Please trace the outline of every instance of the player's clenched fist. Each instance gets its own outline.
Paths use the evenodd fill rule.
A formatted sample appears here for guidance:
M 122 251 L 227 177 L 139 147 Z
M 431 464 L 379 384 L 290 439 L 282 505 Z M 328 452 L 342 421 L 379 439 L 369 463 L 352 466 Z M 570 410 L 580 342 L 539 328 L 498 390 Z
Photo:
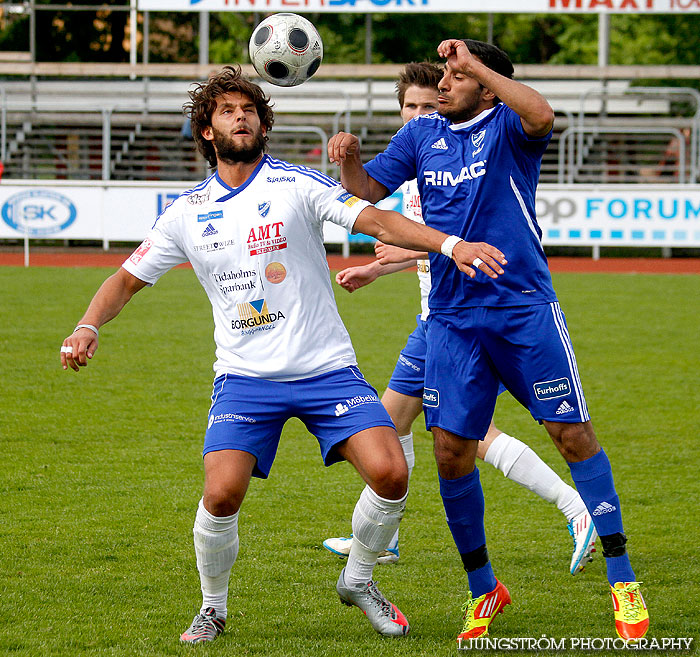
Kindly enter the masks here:
M 98 346 L 98 337 L 95 329 L 91 329 L 86 327 L 77 327 L 73 334 L 69 336 L 64 340 L 60 350 L 60 357 L 62 366 L 65 371 L 69 367 L 76 371 L 87 365 L 87 360 L 92 358 Z
M 328 155 L 330 162 L 337 164 L 342 163 L 349 156 L 355 155 L 359 153 L 360 145 L 359 138 L 352 134 L 343 132 L 339 132 L 330 139 L 328 143 Z
M 446 59 L 451 69 L 467 72 L 475 61 L 473 56 L 464 41 L 456 39 L 448 39 L 441 42 L 437 48 L 437 52 L 440 57 Z

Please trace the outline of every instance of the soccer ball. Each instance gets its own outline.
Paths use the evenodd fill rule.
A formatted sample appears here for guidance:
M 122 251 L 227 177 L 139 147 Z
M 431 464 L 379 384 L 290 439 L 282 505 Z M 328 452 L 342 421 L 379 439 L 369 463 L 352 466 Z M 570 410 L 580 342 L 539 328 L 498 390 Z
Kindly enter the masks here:
M 311 77 L 319 68 L 323 55 L 323 44 L 320 36 L 313 24 L 301 16 L 291 13 L 277 13 L 266 18 L 255 28 L 249 43 L 249 52 L 251 61 L 258 74 L 266 81 L 278 86 L 289 87 L 301 84 Z

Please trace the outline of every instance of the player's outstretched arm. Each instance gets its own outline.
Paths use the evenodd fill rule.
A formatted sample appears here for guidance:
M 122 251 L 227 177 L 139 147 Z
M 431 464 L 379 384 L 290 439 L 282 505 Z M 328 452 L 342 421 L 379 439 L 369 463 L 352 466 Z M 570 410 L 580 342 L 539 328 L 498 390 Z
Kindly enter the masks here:
M 145 282 L 135 277 L 121 267 L 117 272 L 105 280 L 91 301 L 87 310 L 77 325 L 83 328 L 78 328 L 63 341 L 60 357 L 62 366 L 65 371 L 69 367 L 76 371 L 87 365 L 87 360 L 92 358 L 98 346 L 98 337 L 97 332 L 100 327 L 115 317 L 136 292 L 146 286 Z
M 460 270 L 472 278 L 476 275 L 473 266 L 494 279 L 504 273 L 502 266 L 508 263 L 503 253 L 495 247 L 482 242 L 476 243 L 466 242 L 457 236 L 451 236 L 419 223 L 411 221 L 397 212 L 380 210 L 373 206 L 368 206 L 359 213 L 352 231 L 372 235 L 383 242 L 406 248 L 441 253 L 453 259 Z
M 341 182 L 344 188 L 359 198 L 365 199 L 375 203 L 388 195 L 388 189 L 367 174 L 361 162 L 360 145 L 359 138 L 349 133 L 341 132 L 331 137 L 328 143 L 328 154 L 330 162 L 340 165 L 341 171 Z
M 446 59 L 450 71 L 454 74 L 463 74 L 476 80 L 490 91 L 520 116 L 525 132 L 529 135 L 535 137 L 545 136 L 551 129 L 554 121 L 554 112 L 545 98 L 534 89 L 517 81 L 501 75 L 486 66 L 472 55 L 463 41 L 456 39 L 447 39 L 440 43 L 437 50 L 439 56 Z
M 336 276 L 336 282 L 342 287 L 350 293 L 373 282 L 380 276 L 385 275 L 406 269 L 416 262 L 414 261 L 403 261 L 398 263 L 384 264 L 377 260 L 365 265 L 356 266 L 347 268 L 339 272 Z
M 372 262 L 365 265 L 355 266 L 344 269 L 336 274 L 336 282 L 347 291 L 351 293 L 360 288 L 370 284 L 375 281 L 380 274 L 381 266 L 378 262 Z
M 403 265 L 402 269 L 415 265 L 418 259 L 424 259 L 428 257 L 428 253 L 424 251 L 418 251 L 407 249 L 377 241 L 374 246 L 375 254 L 379 262 L 383 265 L 388 265 L 392 263 Z

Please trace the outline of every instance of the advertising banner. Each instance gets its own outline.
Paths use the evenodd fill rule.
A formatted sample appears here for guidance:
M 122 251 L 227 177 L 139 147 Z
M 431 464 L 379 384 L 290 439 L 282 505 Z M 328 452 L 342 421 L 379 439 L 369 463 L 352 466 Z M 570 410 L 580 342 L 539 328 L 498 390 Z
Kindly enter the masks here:
M 40 181 L 4 183 L 0 187 L 0 238 L 61 239 L 119 241 L 140 241 L 163 209 L 187 187 L 187 183 L 151 183 L 145 184 L 123 183 L 80 183 L 63 184 L 48 180 L 44 185 Z
M 34 238 L 101 239 L 104 232 L 103 191 L 98 187 L 87 188 L 80 186 L 58 186 L 51 184 L 44 186 L 29 186 L 5 184 L 0 187 L 0 238 L 14 238 L 26 236 Z
M 677 185 L 650 187 L 640 185 L 587 187 L 581 186 L 541 185 L 536 196 L 537 221 L 543 233 L 542 240 L 545 245 L 585 246 L 700 247 L 700 187 Z M 65 239 L 140 242 L 164 208 L 188 187 L 188 183 L 136 183 L 62 184 L 55 182 L 45 185 L 35 181 L 0 185 L 0 239 Z M 326 242 L 344 244 L 374 239 L 363 235 L 348 235 L 344 229 L 327 223 L 323 232 Z M 397 192 L 378 204 L 381 208 L 401 210 L 401 195 Z
M 138 0 L 138 9 L 146 11 L 225 11 L 248 12 L 349 13 L 543 13 L 700 13 L 700 0 L 490 0 L 486 3 L 481 0 Z
M 588 246 L 655 246 L 700 247 L 700 190 L 696 187 L 670 186 L 664 189 L 651 189 L 645 186 L 605 186 L 589 188 L 543 185 L 538 190 L 536 198 L 537 221 L 543 232 L 543 243 L 547 245 Z

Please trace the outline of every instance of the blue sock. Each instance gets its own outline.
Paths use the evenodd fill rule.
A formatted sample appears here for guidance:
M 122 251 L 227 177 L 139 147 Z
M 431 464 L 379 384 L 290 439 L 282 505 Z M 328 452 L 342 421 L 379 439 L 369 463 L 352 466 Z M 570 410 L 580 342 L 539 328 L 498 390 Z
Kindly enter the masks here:
M 624 532 L 623 527 L 619 498 L 615 490 L 611 467 L 605 452 L 601 449 L 597 454 L 581 462 L 568 463 L 576 487 L 590 514 L 599 536 L 603 537 Z M 620 581 L 628 582 L 636 579 L 626 552 L 619 556 L 606 558 L 608 582 L 612 585 Z
M 456 479 L 446 480 L 439 476 L 440 492 L 446 513 L 448 526 L 467 570 L 470 589 L 475 598 L 493 590 L 497 584 L 486 550 L 485 542 L 484 515 L 485 504 L 477 467 L 471 473 Z

